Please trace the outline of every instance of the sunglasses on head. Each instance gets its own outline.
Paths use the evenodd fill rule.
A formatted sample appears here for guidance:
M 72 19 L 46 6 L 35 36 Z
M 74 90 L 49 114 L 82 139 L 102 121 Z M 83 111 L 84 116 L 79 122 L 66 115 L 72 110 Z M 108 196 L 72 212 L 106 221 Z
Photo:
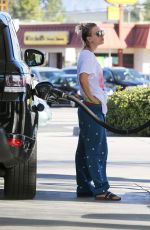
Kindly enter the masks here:
M 105 34 L 104 30 L 100 30 L 96 32 L 96 36 L 101 37 L 105 35 Z

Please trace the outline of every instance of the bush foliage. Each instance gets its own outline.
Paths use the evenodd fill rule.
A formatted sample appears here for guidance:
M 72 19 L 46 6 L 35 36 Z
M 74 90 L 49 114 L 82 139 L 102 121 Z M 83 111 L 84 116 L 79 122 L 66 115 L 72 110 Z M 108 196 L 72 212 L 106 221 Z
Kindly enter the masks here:
M 129 129 L 134 128 L 140 125 L 141 125 L 147 121 L 150 120 L 150 87 L 145 88 L 143 87 L 133 87 L 126 90 L 120 91 L 115 92 L 110 98 L 109 96 L 108 105 L 108 112 L 106 117 L 107 123 L 120 129 Z M 138 136 L 150 136 L 150 127 L 147 128 L 141 131 L 136 134 Z

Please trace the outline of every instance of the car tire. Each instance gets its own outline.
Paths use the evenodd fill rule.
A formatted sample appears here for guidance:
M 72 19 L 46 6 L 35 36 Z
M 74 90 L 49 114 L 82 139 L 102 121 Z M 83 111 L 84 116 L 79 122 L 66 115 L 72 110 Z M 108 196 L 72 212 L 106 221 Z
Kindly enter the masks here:
M 19 163 L 19 164 L 12 168 L 8 168 L 6 169 L 6 173 L 4 179 L 4 195 L 6 199 L 33 199 L 36 193 L 36 178 L 37 158 L 37 143 L 35 143 L 32 153 L 29 159 L 23 163 Z

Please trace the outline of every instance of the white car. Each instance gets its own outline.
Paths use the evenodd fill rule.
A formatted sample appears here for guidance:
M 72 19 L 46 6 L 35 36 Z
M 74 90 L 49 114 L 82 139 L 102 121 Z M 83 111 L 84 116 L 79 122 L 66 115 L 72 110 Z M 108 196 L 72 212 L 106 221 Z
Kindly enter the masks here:
M 38 111 L 39 117 L 39 127 L 44 126 L 48 124 L 52 118 L 52 113 L 50 108 L 46 101 L 34 95 L 34 103 L 37 107 L 38 104 L 42 104 L 44 106 L 44 110 L 40 111 Z M 33 78 L 33 87 L 35 87 L 38 82 L 37 80 Z
M 39 104 L 40 102 L 43 106 L 44 104 L 44 110 L 42 111 L 37 112 L 39 113 L 39 127 L 44 126 L 45 126 L 51 121 L 52 117 L 52 113 L 50 108 L 46 101 L 43 100 L 39 98 L 37 98 Z

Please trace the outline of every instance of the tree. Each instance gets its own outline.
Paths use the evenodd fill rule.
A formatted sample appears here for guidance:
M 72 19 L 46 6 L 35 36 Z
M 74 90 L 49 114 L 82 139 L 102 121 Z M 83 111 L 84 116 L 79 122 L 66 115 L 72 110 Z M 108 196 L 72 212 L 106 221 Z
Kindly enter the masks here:
M 13 18 L 17 18 L 21 20 L 38 20 L 42 18 L 42 13 L 40 5 L 40 0 L 11 0 L 9 4 L 10 14 L 11 14 Z
M 9 9 L 10 7 L 10 14 L 11 14 L 13 18 L 18 18 L 21 20 L 39 20 L 50 21 L 55 22 L 53 21 L 62 22 L 64 19 L 64 10 L 63 5 L 61 0 L 10 0 Z
M 146 21 L 150 21 L 150 0 L 147 0 L 143 3 L 144 7 L 144 20 Z
M 136 5 L 132 6 L 129 6 L 125 8 L 124 9 L 124 20 L 129 23 L 132 22 L 140 21 L 139 20 L 139 10 L 136 6 Z
M 55 21 L 60 22 L 64 21 L 64 8 L 61 0 L 42 0 L 41 3 L 44 13 L 43 16 L 43 20 L 45 21 L 49 21 L 53 22 Z

